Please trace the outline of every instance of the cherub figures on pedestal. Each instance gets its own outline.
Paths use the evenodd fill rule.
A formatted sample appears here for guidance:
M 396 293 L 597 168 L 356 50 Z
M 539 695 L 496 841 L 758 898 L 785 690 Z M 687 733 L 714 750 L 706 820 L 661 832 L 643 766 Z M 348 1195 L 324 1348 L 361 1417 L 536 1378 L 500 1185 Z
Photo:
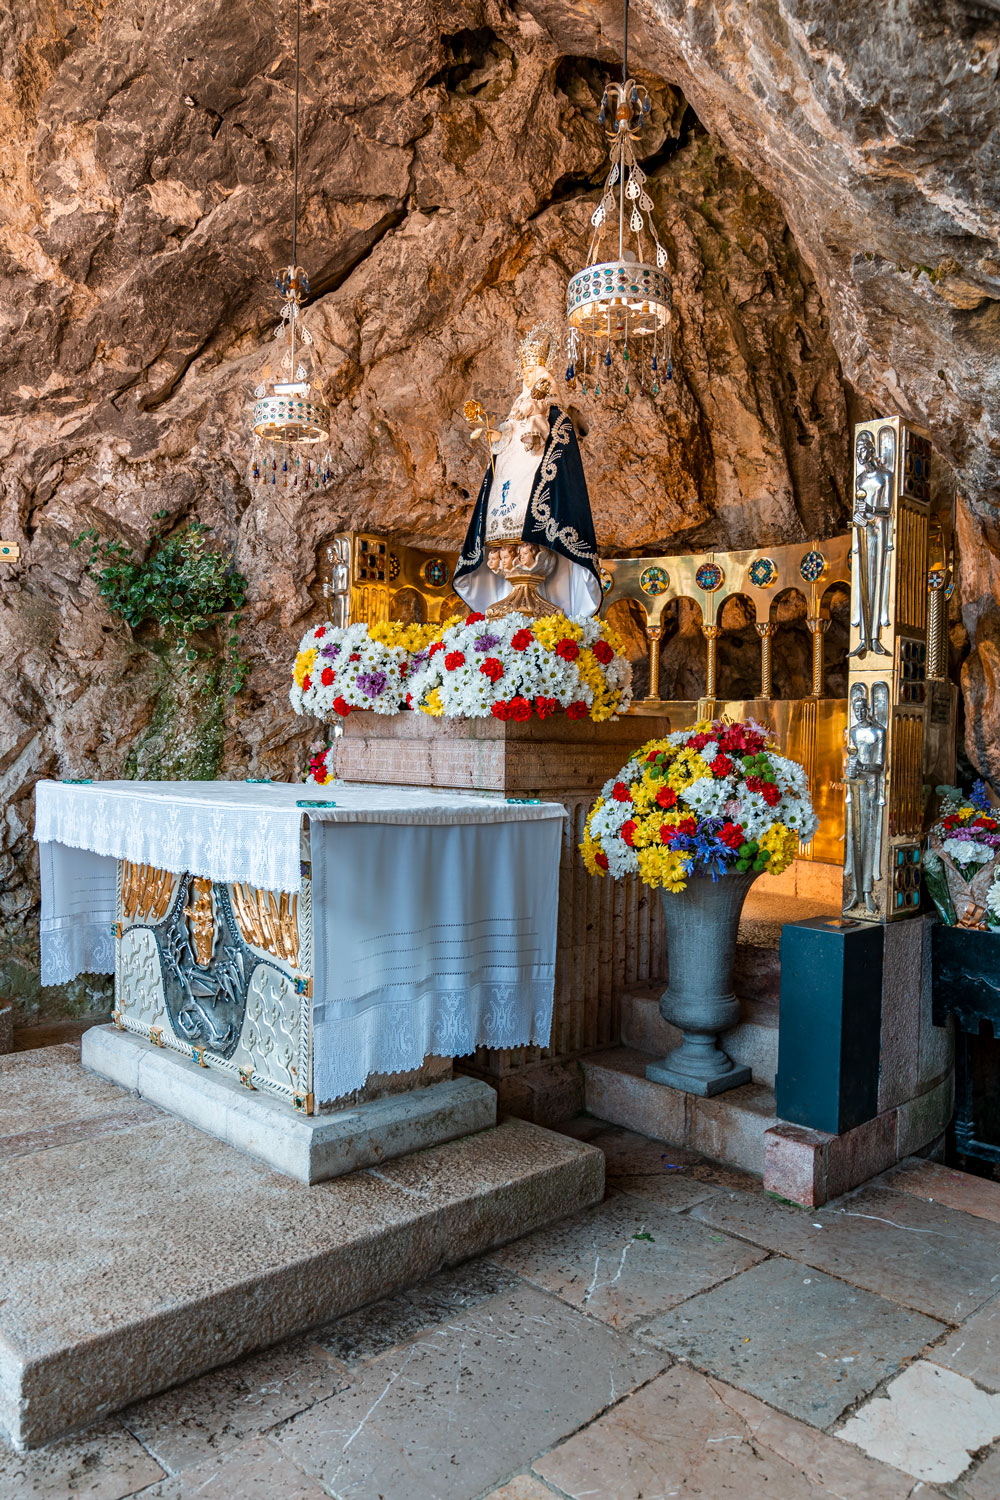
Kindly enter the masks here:
M 853 515 L 853 595 L 852 624 L 860 629 L 860 639 L 850 656 L 864 656 L 870 650 L 875 654 L 890 655 L 881 641 L 881 629 L 889 625 L 889 554 L 893 549 L 893 516 L 894 482 L 897 436 L 892 426 L 882 426 L 876 436 L 864 429 L 856 436 L 855 499 Z
M 846 797 L 845 873 L 849 878 L 852 889 L 843 909 L 849 911 L 862 904 L 873 916 L 879 911 L 873 889 L 882 876 L 882 832 L 885 797 L 886 744 L 890 698 L 887 683 L 877 682 L 872 685 L 870 704 L 866 684 L 856 682 L 851 690 L 849 727 L 847 732 Z
M 477 420 L 483 403 L 467 402 L 466 417 L 491 437 L 491 463 L 484 476 L 455 575 L 455 591 L 472 609 L 495 615 L 515 610 L 532 616 L 560 610 L 569 616 L 593 615 L 599 607 L 602 595 L 590 503 L 576 436 L 570 417 L 552 402 L 554 382 L 547 366 L 554 336 L 544 326 L 533 328 L 519 347 L 523 388 L 495 434 Z

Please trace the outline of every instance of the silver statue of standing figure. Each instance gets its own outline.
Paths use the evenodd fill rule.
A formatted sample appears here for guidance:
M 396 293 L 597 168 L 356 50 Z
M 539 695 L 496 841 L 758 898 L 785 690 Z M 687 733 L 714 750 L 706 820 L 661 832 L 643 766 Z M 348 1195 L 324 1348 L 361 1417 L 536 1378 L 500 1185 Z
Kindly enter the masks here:
M 860 629 L 860 639 L 850 656 L 863 656 L 870 650 L 875 654 L 890 655 L 880 638 L 882 628 L 889 626 L 889 554 L 893 549 L 893 503 L 897 436 L 892 426 L 882 426 L 876 436 L 863 429 L 856 438 L 855 497 L 853 516 L 853 599 L 852 624 Z
M 879 912 L 873 889 L 882 876 L 882 839 L 883 813 L 886 803 L 886 745 L 890 699 L 888 685 L 883 682 L 872 683 L 870 703 L 866 684 L 856 683 L 851 690 L 845 774 L 846 796 L 845 800 L 846 822 L 845 873 L 850 879 L 852 890 L 844 905 L 845 912 L 863 904 L 870 914 Z

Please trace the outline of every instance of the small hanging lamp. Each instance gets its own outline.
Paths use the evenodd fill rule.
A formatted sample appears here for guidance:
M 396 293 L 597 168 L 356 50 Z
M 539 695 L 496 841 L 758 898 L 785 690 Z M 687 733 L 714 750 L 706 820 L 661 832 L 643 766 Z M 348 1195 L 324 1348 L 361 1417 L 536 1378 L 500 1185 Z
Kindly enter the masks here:
M 567 383 L 574 387 L 579 380 L 584 394 L 623 396 L 658 395 L 664 380 L 672 379 L 672 288 L 667 269 L 668 259 L 653 222 L 654 203 L 645 186 L 647 177 L 636 161 L 635 148 L 651 109 L 647 90 L 628 75 L 628 4 L 625 0 L 622 81 L 606 87 L 598 118 L 607 131 L 610 148 L 610 167 L 600 202 L 591 217 L 593 230 L 585 266 L 571 277 L 567 289 Z
M 282 299 L 281 320 L 274 332 L 275 342 L 263 363 L 253 394 L 252 422 L 253 442 L 247 478 L 252 487 L 321 489 L 332 479 L 332 462 L 328 449 L 319 457 L 320 445 L 329 443 L 330 411 L 324 399 L 318 359 L 311 334 L 300 317 L 303 303 L 310 293 L 306 273 L 297 263 L 297 231 L 299 172 L 299 123 L 301 0 L 296 0 L 294 116 L 293 197 L 291 233 L 291 264 L 277 272 L 275 286 Z

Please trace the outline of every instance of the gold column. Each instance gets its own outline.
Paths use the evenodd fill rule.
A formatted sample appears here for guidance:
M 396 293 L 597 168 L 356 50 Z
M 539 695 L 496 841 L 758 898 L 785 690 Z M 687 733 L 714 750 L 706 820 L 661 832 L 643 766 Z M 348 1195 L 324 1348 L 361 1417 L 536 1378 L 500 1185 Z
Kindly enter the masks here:
M 777 630 L 777 622 L 757 622 L 754 627 L 761 640 L 761 683 L 760 696 L 768 700 L 773 696 L 772 685 L 772 640 Z
M 659 702 L 660 643 L 663 632 L 662 624 L 651 624 L 647 622 L 646 633 L 649 644 L 649 690 L 647 694 L 647 702 Z
M 717 680 L 717 657 L 718 641 L 722 633 L 722 627 L 716 624 L 708 625 L 703 624 L 701 628 L 707 642 L 706 683 L 705 700 L 714 700 L 716 696 Z
M 810 697 L 819 698 L 823 696 L 825 684 L 825 670 L 823 642 L 831 622 L 829 618 L 817 617 L 809 617 L 806 622 L 812 637 L 812 684 Z
M 927 627 L 927 656 L 926 675 L 929 680 L 943 680 L 947 678 L 948 672 L 946 581 L 946 575 L 943 571 L 930 573 Z

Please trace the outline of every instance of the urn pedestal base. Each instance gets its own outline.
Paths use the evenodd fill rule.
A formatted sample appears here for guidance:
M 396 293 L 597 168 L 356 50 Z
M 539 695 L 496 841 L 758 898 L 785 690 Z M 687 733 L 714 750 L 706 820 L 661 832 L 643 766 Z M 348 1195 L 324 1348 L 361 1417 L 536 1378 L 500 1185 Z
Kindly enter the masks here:
M 719 1054 L 730 1064 L 728 1070 L 706 1078 L 702 1078 L 669 1065 L 682 1049 L 672 1054 L 662 1062 L 651 1063 L 646 1067 L 645 1075 L 648 1080 L 703 1097 L 709 1097 L 752 1082 L 751 1067 L 735 1065 L 724 1053 Z

